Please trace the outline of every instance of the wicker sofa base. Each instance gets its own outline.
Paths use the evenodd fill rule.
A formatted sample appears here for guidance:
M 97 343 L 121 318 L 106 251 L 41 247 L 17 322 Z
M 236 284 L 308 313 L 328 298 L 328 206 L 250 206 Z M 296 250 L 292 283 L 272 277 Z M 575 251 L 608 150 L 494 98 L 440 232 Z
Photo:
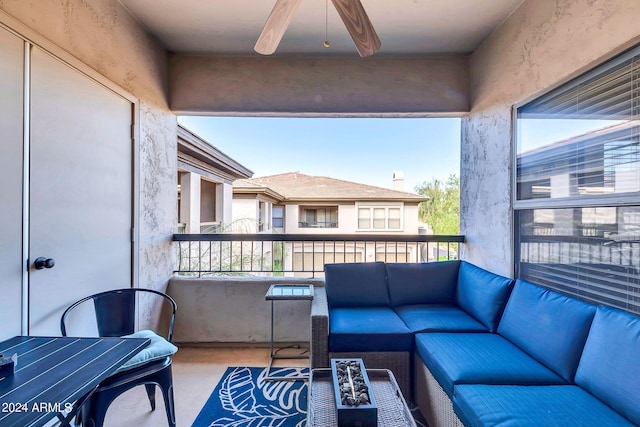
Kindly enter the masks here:
M 400 389 L 406 401 L 412 401 L 410 374 L 411 354 L 408 352 L 333 352 L 329 353 L 329 358 L 362 358 L 367 369 L 387 369 L 392 371 Z
M 415 395 L 415 402 L 428 423 L 430 427 L 463 427 L 464 425 L 454 412 L 451 400 L 416 353 L 414 356 L 414 363 L 415 371 L 414 375 Z

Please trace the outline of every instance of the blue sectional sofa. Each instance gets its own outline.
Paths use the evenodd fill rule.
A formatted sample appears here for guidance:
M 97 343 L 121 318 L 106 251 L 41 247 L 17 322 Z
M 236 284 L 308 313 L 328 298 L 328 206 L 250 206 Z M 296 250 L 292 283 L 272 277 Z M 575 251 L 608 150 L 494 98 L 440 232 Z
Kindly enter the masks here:
M 362 357 L 367 367 L 392 369 L 405 396 L 417 404 L 431 426 L 572 426 L 628 426 L 640 424 L 640 318 L 616 309 L 588 304 L 521 280 L 516 281 L 494 274 L 464 261 L 409 264 L 363 263 L 325 265 L 325 289 L 318 289 L 312 308 L 312 367 L 327 367 L 331 357 Z

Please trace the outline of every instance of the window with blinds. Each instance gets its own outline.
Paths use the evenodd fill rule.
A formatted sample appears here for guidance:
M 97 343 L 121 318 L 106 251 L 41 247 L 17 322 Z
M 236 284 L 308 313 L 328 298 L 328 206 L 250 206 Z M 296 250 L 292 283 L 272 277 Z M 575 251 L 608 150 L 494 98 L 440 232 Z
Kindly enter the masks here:
M 640 47 L 637 47 L 517 109 L 516 194 L 514 209 L 516 268 L 517 277 L 596 303 L 610 305 L 640 314 Z

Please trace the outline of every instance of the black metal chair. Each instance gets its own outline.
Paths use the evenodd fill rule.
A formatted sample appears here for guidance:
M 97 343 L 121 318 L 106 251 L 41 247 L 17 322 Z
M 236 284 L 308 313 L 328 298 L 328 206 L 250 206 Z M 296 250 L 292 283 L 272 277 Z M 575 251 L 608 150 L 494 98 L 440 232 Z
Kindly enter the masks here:
M 103 381 L 83 405 L 78 415 L 84 427 L 102 427 L 108 407 L 114 399 L 124 392 L 138 385 L 145 385 L 152 411 L 155 410 L 155 386 L 158 385 L 161 390 L 164 400 L 169 427 L 176 427 L 171 366 L 171 356 L 159 360 L 155 360 L 134 368 L 117 373 Z M 66 309 L 61 318 L 61 331 L 63 336 L 67 336 L 67 325 L 69 314 L 87 301 L 93 301 L 98 337 L 117 337 L 131 334 L 135 332 L 136 298 L 143 295 L 156 298 L 169 308 L 171 315 L 166 338 L 171 343 L 177 306 L 174 300 L 166 294 L 154 290 L 135 288 L 128 288 L 102 292 L 79 300 Z

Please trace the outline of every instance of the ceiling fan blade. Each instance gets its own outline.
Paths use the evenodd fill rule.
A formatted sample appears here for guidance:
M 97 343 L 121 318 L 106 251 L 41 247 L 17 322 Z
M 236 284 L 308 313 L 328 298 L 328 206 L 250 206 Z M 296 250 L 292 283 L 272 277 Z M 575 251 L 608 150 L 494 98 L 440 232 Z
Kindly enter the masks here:
M 368 17 L 364 8 L 359 0 L 332 0 L 333 3 L 353 40 L 358 51 L 361 57 L 371 56 L 380 49 L 381 43 Z
M 270 55 L 274 53 L 278 46 L 292 18 L 294 13 L 300 4 L 302 0 L 278 0 L 275 5 L 265 24 L 263 30 L 254 46 L 254 50 L 259 53 L 265 55 Z

